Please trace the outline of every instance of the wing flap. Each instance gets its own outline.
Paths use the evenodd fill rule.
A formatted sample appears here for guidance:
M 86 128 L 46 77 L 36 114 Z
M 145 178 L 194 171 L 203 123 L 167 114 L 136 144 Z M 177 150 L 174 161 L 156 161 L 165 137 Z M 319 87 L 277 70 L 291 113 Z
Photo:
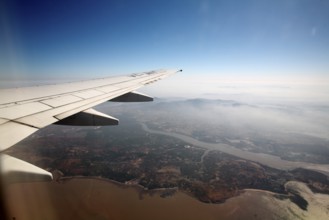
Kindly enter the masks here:
M 0 148 L 0 152 L 8 148 L 14 144 L 20 141 L 38 130 L 39 129 L 35 128 L 25 125 L 13 122 L 7 122 L 7 123 L 0 125 L 0 137 L 1 143 Z
M 76 102 L 83 100 L 82 98 L 74 96 L 75 95 L 66 95 L 62 96 L 45 100 L 41 101 L 43 103 L 55 108 L 55 107 L 59 107 L 65 105 Z
M 105 94 L 103 93 L 105 92 L 98 91 L 94 89 L 95 90 L 88 90 L 75 93 L 74 92 L 74 96 L 81 97 L 79 98 L 86 99 L 91 98 L 97 96 Z
M 112 85 L 109 86 L 105 86 L 97 88 L 97 90 L 102 92 L 107 93 L 114 92 L 119 90 L 120 89 Z
M 0 109 L 0 114 L 2 118 L 8 119 L 12 120 L 15 119 L 36 113 L 44 111 L 51 109 L 51 107 L 46 105 L 39 102 L 30 102 L 32 103 L 21 104 L 3 108 Z
M 18 159 L 5 154 L 1 154 L 0 157 L 0 165 L 1 163 L 0 169 L 1 177 L 4 177 L 4 183 L 28 182 L 37 181 L 48 181 L 52 180 L 52 174 L 42 169 L 24 161 Z
M 10 120 L 6 119 L 0 118 L 0 125 L 5 123 L 9 121 Z

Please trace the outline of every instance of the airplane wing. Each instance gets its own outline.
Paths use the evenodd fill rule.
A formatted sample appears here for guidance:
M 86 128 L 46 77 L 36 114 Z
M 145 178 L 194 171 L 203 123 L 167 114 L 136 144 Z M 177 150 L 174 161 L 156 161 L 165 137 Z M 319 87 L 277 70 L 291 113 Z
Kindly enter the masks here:
M 48 85 L 22 88 L 6 89 L 0 89 L 0 175 L 3 180 L 7 182 L 18 182 L 29 181 L 52 180 L 52 174 L 26 162 L 2 153 L 7 149 L 38 130 L 53 123 L 68 125 L 78 125 L 87 126 L 114 125 L 118 124 L 118 119 L 92 109 L 92 107 L 107 101 L 126 102 L 135 102 L 150 101 L 154 100 L 150 97 L 134 91 L 142 87 L 182 70 L 157 70 L 153 71 L 121 76 L 69 83 L 53 85 Z

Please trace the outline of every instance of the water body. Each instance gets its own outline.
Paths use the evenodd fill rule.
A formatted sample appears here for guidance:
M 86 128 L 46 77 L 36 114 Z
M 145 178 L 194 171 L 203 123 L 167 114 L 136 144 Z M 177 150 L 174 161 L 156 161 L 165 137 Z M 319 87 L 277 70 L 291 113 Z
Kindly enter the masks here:
M 316 219 L 326 219 L 327 215 L 325 206 L 313 205 L 315 199 L 313 194 L 310 194 L 310 210 L 306 212 L 300 209 L 288 200 L 279 200 L 274 198 L 272 193 L 259 190 L 258 191 L 248 190 L 240 195 L 232 198 L 221 204 L 209 204 L 203 203 L 181 192 L 177 192 L 173 196 L 165 198 L 161 198 L 159 193 L 145 194 L 141 197 L 141 188 L 137 186 L 128 186 L 103 179 L 91 178 L 73 178 L 60 183 L 53 182 L 51 183 L 29 183 L 13 184 L 8 187 L 6 191 L 6 196 L 10 219 L 40 220 L 75 219 L 83 220 L 86 219 L 100 220 L 111 219 L 118 219 L 122 220 L 131 219 L 141 219 L 176 220 L 187 219 L 191 220 L 240 219 L 294 219 L 296 215 L 306 217 L 306 219 L 317 214 Z M 328 196 L 324 195 L 321 201 L 328 201 Z M 319 207 L 323 209 L 319 211 Z
M 195 199 L 183 193 L 179 192 L 173 196 L 168 198 L 162 198 L 157 194 L 140 196 L 140 190 L 135 186 L 125 186 L 121 184 L 114 184 L 113 182 L 99 179 L 81 178 L 73 178 L 63 183 L 33 183 L 17 184 L 9 187 L 8 203 L 10 208 L 10 216 L 16 219 L 31 219 L 35 220 L 42 219 L 92 219 L 96 220 L 111 219 L 157 219 L 161 220 L 172 219 L 221 219 L 227 217 L 231 217 L 239 203 L 247 204 L 248 198 L 257 201 L 257 194 L 250 194 L 240 197 L 241 201 L 234 199 L 226 205 L 218 205 L 202 203 Z M 241 213 L 248 214 L 240 210 Z
M 163 135 L 173 137 L 181 140 L 187 143 L 197 146 L 205 148 L 209 150 L 217 150 L 229 154 L 236 156 L 240 158 L 252 161 L 274 168 L 284 170 L 290 170 L 298 168 L 302 168 L 319 171 L 329 176 L 329 164 L 313 164 L 313 163 L 290 161 L 284 160 L 277 156 L 261 153 L 256 153 L 242 150 L 230 145 L 222 143 L 215 143 L 217 144 L 203 142 L 195 139 L 192 137 L 181 134 L 175 133 L 156 130 L 149 129 L 146 124 L 140 123 L 144 131 L 154 134 Z

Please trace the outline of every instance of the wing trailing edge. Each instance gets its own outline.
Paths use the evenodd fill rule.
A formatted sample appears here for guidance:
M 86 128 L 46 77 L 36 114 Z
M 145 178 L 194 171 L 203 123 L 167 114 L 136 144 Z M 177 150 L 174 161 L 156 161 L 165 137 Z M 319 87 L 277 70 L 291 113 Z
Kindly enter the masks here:
M 30 126 L 12 121 L 8 121 L 0 126 L 0 143 L 1 141 L 0 148 L 0 152 L 1 152 L 7 149 L 18 142 L 24 139 L 38 130 L 39 129 Z
M 10 156 L 5 154 L 1 154 L 0 157 L 0 164 L 1 164 L 0 168 L 1 176 L 3 179 L 3 183 L 7 184 L 19 182 L 25 182 L 44 181 L 48 181 L 52 180 L 52 175 L 51 173 L 31 164 L 19 159 Z

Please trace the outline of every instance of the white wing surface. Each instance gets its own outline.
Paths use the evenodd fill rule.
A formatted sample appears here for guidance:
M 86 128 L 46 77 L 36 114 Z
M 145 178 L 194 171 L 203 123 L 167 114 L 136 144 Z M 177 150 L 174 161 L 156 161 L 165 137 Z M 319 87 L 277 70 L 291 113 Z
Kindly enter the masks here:
M 152 101 L 152 98 L 143 94 L 134 91 L 140 88 L 182 70 L 157 70 L 155 71 L 146 72 L 124 76 L 106 78 L 62 84 L 0 90 L 0 153 L 40 129 L 46 126 L 54 123 L 70 125 L 114 125 L 118 124 L 118 120 L 110 116 L 92 109 L 92 107 L 107 101 L 127 102 L 134 101 Z M 51 179 L 52 175 L 50 173 L 18 159 L 3 154 L 0 155 L 1 177 L 9 182 L 31 181 L 36 180 Z

